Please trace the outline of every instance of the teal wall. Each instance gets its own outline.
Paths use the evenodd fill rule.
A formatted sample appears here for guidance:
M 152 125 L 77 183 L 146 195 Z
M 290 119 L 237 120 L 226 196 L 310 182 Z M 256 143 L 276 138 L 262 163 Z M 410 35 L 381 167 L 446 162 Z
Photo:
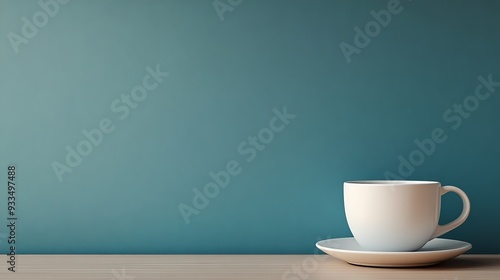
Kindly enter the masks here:
M 0 0 L 0 250 L 7 253 L 7 167 L 16 165 L 16 243 L 17 253 L 313 253 L 316 240 L 350 236 L 343 210 L 342 185 L 345 180 L 397 178 L 434 180 L 461 187 L 470 197 L 472 208 L 468 221 L 444 237 L 472 242 L 472 253 L 500 253 L 498 213 L 500 153 L 500 22 L 498 1 L 370 1 L 236 0 L 204 1 L 106 0 L 40 1 L 51 4 L 44 9 L 37 1 Z M 442 222 L 450 221 L 460 213 L 460 200 L 451 194 L 443 200 Z M 432 133 L 441 133 L 439 144 L 432 139 Z M 419 140 L 426 144 L 419 150 Z

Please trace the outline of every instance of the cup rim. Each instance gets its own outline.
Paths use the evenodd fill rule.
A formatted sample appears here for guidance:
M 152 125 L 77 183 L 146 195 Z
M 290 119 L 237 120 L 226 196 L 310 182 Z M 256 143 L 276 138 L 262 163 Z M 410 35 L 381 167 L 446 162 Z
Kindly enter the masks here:
M 439 182 L 435 181 L 429 181 L 409 180 L 354 180 L 350 181 L 345 181 L 344 184 L 363 185 L 423 185 L 440 184 Z

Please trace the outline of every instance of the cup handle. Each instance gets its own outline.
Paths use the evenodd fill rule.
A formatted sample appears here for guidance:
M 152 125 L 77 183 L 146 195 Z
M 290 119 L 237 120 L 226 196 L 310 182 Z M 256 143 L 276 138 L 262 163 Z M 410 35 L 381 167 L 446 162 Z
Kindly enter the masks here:
M 438 225 L 432 237 L 433 238 L 440 236 L 456 228 L 462 224 L 467 218 L 470 212 L 470 202 L 466 194 L 460 189 L 454 186 L 442 186 L 440 192 L 441 196 L 449 192 L 454 192 L 459 195 L 462 200 L 463 204 L 463 208 L 462 212 L 458 218 L 451 222 L 445 225 Z

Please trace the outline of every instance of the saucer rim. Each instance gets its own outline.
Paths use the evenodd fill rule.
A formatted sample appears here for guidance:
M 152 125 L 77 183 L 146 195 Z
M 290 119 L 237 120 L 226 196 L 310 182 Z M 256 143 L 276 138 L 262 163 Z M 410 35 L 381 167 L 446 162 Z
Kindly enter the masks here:
M 434 240 L 438 241 L 443 240 L 455 241 L 463 243 L 463 246 L 456 248 L 438 250 L 424 251 L 420 251 L 420 249 L 416 251 L 383 251 L 361 250 L 357 250 L 341 249 L 333 247 L 327 247 L 319 244 L 319 243 L 328 241 L 333 240 L 355 240 L 355 237 L 343 237 L 339 238 L 334 238 L 322 240 L 316 242 L 316 247 L 321 250 L 324 248 L 328 250 L 335 250 L 339 252 L 352 253 L 380 255 L 390 254 L 391 255 L 397 255 L 420 254 L 418 255 L 427 254 L 435 254 L 438 252 L 452 252 L 465 249 L 464 253 L 472 248 L 472 244 L 468 242 L 460 240 L 451 239 L 443 238 L 435 238 L 429 241 L 430 242 Z

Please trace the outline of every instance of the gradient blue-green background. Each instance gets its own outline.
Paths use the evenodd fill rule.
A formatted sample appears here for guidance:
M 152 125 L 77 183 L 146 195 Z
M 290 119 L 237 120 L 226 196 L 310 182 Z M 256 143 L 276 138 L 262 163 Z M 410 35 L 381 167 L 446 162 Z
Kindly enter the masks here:
M 407 157 L 416 147 L 413 140 L 428 138 L 434 128 L 442 128 L 448 137 L 408 178 L 432 180 L 461 187 L 469 196 L 473 207 L 467 222 L 444 237 L 469 241 L 473 246 L 472 253 L 500 253 L 499 197 L 500 139 L 500 87 L 454 130 L 443 118 L 444 112 L 474 93 L 480 75 L 500 81 L 500 3 L 496 1 L 401 1 L 402 11 L 348 63 L 338 45 L 342 42 L 353 44 L 354 29 L 374 20 L 369 11 L 386 9 L 388 1 L 363 1 L 245 0 L 220 18 L 211 1 L 74 0 L 61 7 L 57 14 L 15 53 L 7 35 L 11 32 L 20 35 L 24 17 L 31 19 L 40 8 L 38 1 L 0 0 L 0 251 L 6 252 L 7 165 L 17 165 L 17 247 L 18 253 L 313 253 L 316 240 L 351 235 L 344 216 L 341 183 L 354 179 L 383 179 L 386 170 L 397 174 L 398 156 Z M 81 130 L 96 128 L 102 118 L 110 118 L 117 127 L 60 184 L 50 164 L 55 161 L 64 162 L 66 144 L 75 147 L 83 138 Z M 187 226 L 178 209 L 180 203 L 192 204 L 193 188 L 202 189 L 211 179 L 208 172 L 222 170 L 230 159 L 240 162 L 242 170 Z M 147 66 L 157 66 L 171 74 L 123 122 L 110 109 L 111 102 L 141 83 Z M 297 117 L 248 163 L 236 146 L 269 125 L 273 108 L 284 108 Z M 460 199 L 449 194 L 443 201 L 442 222 L 450 221 L 460 213 Z

